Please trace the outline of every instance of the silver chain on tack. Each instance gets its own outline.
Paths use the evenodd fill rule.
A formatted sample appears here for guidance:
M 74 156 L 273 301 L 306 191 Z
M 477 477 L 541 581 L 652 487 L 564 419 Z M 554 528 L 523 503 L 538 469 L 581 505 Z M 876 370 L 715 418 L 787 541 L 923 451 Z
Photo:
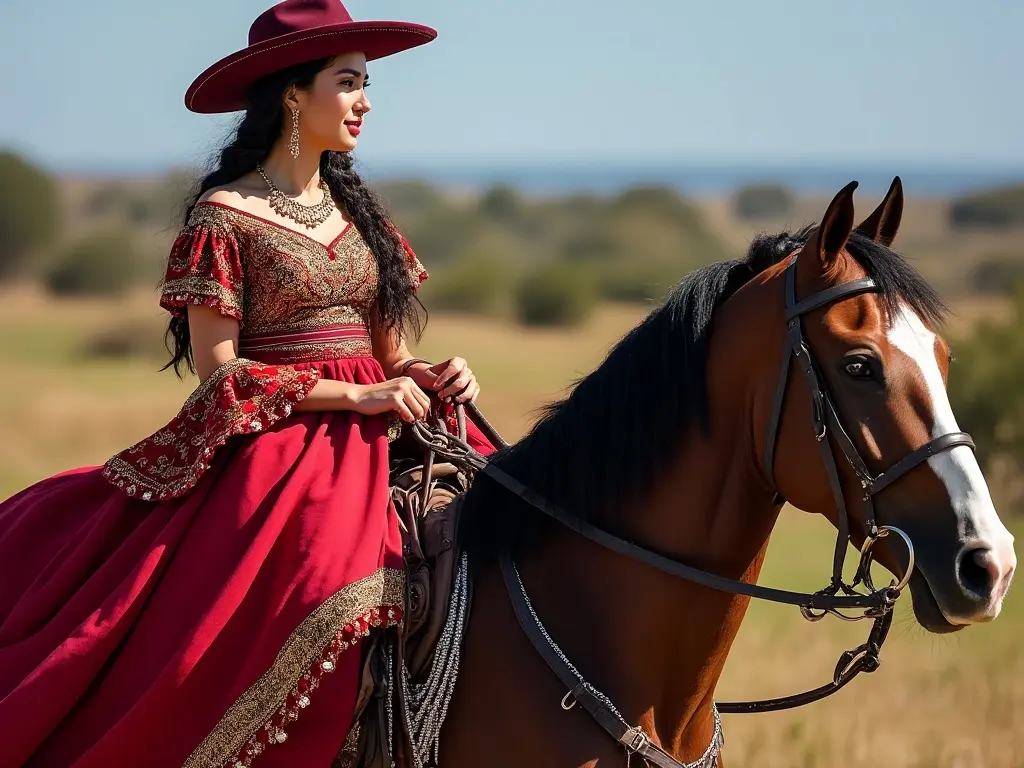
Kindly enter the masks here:
M 393 721 L 394 723 L 393 710 L 393 699 L 394 687 L 392 683 L 394 679 L 394 646 L 390 644 L 387 647 L 387 668 L 386 679 L 388 683 L 386 687 L 386 697 L 385 701 L 387 724 L 387 742 L 393 753 L 394 749 Z M 390 768 L 397 768 L 393 756 L 390 762 Z
M 586 681 L 580 673 L 568 659 L 549 634 L 533 607 L 517 567 L 513 563 L 513 569 L 519 588 L 533 620 L 545 640 L 566 666 L 579 681 L 582 686 L 604 704 L 615 716 L 624 721 L 621 715 L 606 695 L 599 691 Z M 700 758 L 693 762 L 684 764 L 684 768 L 715 768 L 719 751 L 724 743 L 724 736 L 719 713 L 713 704 L 714 732 L 710 743 Z M 627 749 L 627 768 L 630 764 L 631 754 Z
M 459 562 L 452 596 L 445 625 L 435 651 L 428 680 L 421 684 L 410 684 L 408 671 L 403 663 L 401 673 L 401 683 L 403 687 L 403 714 L 407 729 L 411 736 L 414 768 L 427 768 L 438 764 L 440 734 L 454 690 L 459 667 L 462 640 L 466 622 L 468 599 L 468 557 L 463 553 Z

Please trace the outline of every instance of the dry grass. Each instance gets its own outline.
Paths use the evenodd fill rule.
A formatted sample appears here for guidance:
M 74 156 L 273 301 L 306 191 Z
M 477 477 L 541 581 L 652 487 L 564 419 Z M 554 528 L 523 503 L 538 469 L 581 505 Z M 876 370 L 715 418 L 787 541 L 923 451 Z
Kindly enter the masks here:
M 942 639 L 925 634 L 912 623 L 904 605 L 878 672 L 863 676 L 831 700 L 789 713 L 726 717 L 727 758 L 730 765 L 955 768 L 1024 766 L 1024 651 L 1018 639 L 1024 629 L 1024 597 L 1016 591 L 998 622 Z M 116 306 L 100 302 L 55 303 L 29 290 L 0 296 L 0 433 L 0 498 L 37 479 L 69 467 L 98 463 L 168 420 L 194 385 L 156 371 L 161 361 L 101 362 L 78 357 L 81 343 L 98 329 L 129 320 L 144 334 L 160 334 L 163 321 L 151 293 L 144 292 Z M 535 407 L 560 395 L 571 381 L 589 371 L 622 333 L 643 315 L 641 309 L 602 308 L 587 326 L 576 331 L 527 331 L 476 319 L 434 316 L 419 353 L 432 359 L 459 353 L 470 361 L 485 387 L 480 404 L 507 438 L 516 438 L 528 428 Z M 793 609 L 753 603 L 718 692 L 722 700 L 777 695 L 820 684 L 827 679 L 840 652 L 861 643 L 868 627 L 829 621 L 810 626 Z M 829 568 L 832 532 L 824 522 L 793 511 L 785 513 L 769 552 L 762 583 L 804 589 L 821 587 Z
M 737 715 L 725 717 L 729 762 L 742 766 L 831 766 L 905 768 L 1014 768 L 1024 765 L 1024 651 L 1018 639 L 1024 627 L 1024 600 L 1018 590 L 1009 597 L 1002 616 L 994 623 L 942 637 L 927 634 L 913 621 L 908 594 L 899 608 L 878 672 L 861 676 L 834 697 L 797 711 L 756 715 Z M 787 694 L 826 683 L 841 651 L 855 647 L 866 639 L 867 625 L 825 621 L 815 625 L 803 621 L 795 610 L 753 602 L 719 688 L 720 700 Z M 787 509 L 770 548 L 761 583 L 804 589 L 825 583 L 833 531 L 823 520 Z M 1012 527 L 1019 538 L 1024 527 L 1018 519 Z

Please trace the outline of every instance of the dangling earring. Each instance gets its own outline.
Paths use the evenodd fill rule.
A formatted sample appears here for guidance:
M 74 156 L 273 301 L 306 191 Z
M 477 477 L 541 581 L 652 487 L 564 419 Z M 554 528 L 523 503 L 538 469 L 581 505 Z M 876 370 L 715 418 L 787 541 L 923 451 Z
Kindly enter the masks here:
M 292 109 L 293 122 L 289 145 L 290 152 L 293 158 L 298 158 L 300 152 L 299 143 L 299 113 L 298 109 Z

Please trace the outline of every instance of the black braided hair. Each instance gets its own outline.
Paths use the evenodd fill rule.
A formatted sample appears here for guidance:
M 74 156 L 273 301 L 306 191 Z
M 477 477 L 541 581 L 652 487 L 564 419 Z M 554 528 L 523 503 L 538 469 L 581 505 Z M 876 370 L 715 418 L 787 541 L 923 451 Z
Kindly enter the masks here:
M 376 258 L 379 275 L 376 306 L 378 326 L 382 331 L 400 334 L 403 338 L 420 339 L 426 320 L 420 313 L 424 308 L 411 288 L 412 282 L 408 268 L 408 256 L 381 200 L 363 181 L 354 168 L 351 152 L 324 151 L 320 160 L 320 172 L 338 205 L 346 212 Z M 290 87 L 308 88 L 318 73 L 333 61 L 329 58 L 301 64 L 273 73 L 255 84 L 249 92 L 247 108 L 236 129 L 234 138 L 221 149 L 215 166 L 197 184 L 183 213 L 183 227 L 187 224 L 193 210 L 200 197 L 211 189 L 228 184 L 255 170 L 257 164 L 265 160 L 278 140 L 282 140 L 285 123 L 284 94 Z M 187 318 L 171 317 L 166 334 L 166 343 L 172 359 L 160 370 L 172 368 L 180 378 L 183 364 L 194 375 L 195 369 Z

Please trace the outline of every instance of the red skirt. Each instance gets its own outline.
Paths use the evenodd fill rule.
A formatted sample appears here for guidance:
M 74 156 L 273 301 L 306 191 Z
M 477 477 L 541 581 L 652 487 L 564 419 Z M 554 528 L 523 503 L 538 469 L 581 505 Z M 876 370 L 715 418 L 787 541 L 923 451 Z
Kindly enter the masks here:
M 215 451 L 189 493 L 157 502 L 132 497 L 103 477 L 101 467 L 77 469 L 43 480 L 0 504 L 0 768 L 133 766 L 207 768 L 224 765 L 329 766 L 348 734 L 360 670 L 359 640 L 376 627 L 400 622 L 405 587 L 398 521 L 388 497 L 388 415 L 368 417 L 352 412 L 300 412 L 280 419 L 260 433 L 233 436 Z M 381 367 L 371 356 L 300 365 L 326 378 L 368 384 L 385 380 Z M 474 444 L 491 448 L 474 427 Z

